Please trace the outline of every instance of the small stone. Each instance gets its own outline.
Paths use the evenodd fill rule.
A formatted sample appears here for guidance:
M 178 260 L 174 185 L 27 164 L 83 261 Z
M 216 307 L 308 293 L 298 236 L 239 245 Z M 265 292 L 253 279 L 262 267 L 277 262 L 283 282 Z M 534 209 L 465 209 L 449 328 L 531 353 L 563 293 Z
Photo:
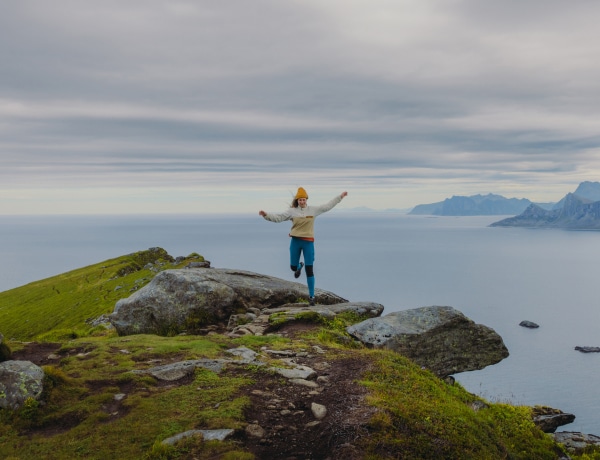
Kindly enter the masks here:
M 477 400 L 470 403 L 469 406 L 476 412 L 482 409 L 488 408 L 489 407 L 486 403 Z
M 312 402 L 311 406 L 311 410 L 314 416 L 317 420 L 322 420 L 327 414 L 327 408 L 324 406 L 320 404 Z
M 313 421 L 306 424 L 305 427 L 307 428 L 311 428 L 316 426 L 320 424 L 321 422 L 317 420 L 318 421 Z
M 126 396 L 126 394 L 120 393 L 119 394 L 115 394 L 113 398 L 114 398 L 115 401 L 122 401 Z
M 248 435 L 252 437 L 259 438 L 263 438 L 265 434 L 265 431 L 260 425 L 256 424 L 251 424 L 247 426 L 245 430 Z
M 326 370 L 330 367 L 330 363 L 326 362 L 319 362 L 321 363 L 316 363 L 314 366 L 315 370 L 321 371 L 325 371 Z
M 288 381 L 293 384 L 305 386 L 311 388 L 317 388 L 318 384 L 315 382 L 297 378 L 293 378 Z
M 280 413 L 283 417 L 284 416 L 291 414 L 291 411 L 286 409 L 283 410 L 281 410 Z

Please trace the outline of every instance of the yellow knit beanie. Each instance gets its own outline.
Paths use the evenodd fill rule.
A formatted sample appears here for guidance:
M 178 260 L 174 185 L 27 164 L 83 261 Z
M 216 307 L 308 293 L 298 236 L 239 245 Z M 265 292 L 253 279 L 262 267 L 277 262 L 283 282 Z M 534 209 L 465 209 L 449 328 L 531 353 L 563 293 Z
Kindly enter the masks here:
M 304 198 L 308 199 L 308 195 L 304 188 L 300 187 L 299 187 L 297 192 L 295 196 L 295 199 Z

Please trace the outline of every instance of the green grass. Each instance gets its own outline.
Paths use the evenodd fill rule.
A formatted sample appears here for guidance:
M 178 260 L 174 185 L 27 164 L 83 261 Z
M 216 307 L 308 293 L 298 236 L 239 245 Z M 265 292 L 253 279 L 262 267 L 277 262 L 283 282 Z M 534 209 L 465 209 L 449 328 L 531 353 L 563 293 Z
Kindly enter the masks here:
M 242 386 L 252 383 L 251 376 L 232 377 L 218 375 L 206 370 L 197 370 L 191 383 L 186 385 L 162 387 L 151 377 L 130 373 L 131 369 L 148 367 L 161 364 L 152 360 L 166 361 L 169 357 L 183 360 L 204 357 L 211 358 L 223 353 L 222 335 L 217 341 L 206 340 L 191 336 L 167 337 L 148 336 L 88 338 L 73 340 L 63 346 L 60 353 L 70 352 L 79 353 L 63 359 L 55 366 L 45 366 L 45 391 L 41 404 L 26 407 L 15 413 L 0 411 L 0 458 L 14 457 L 23 459 L 44 458 L 62 459 L 79 458 L 97 459 L 114 458 L 141 458 L 149 452 L 154 444 L 180 432 L 200 427 L 207 429 L 244 427 L 243 411 L 250 400 L 239 391 Z M 107 410 L 116 394 L 126 392 L 127 396 L 116 416 Z M 43 431 L 74 424 L 69 430 L 49 436 Z M 20 435 L 34 428 L 42 432 L 29 436 Z
M 395 352 L 368 351 L 374 364 L 373 370 L 360 382 L 370 390 L 369 402 L 381 410 L 372 421 L 373 437 L 366 442 L 376 458 L 424 458 L 499 459 L 556 459 L 555 445 L 550 437 L 536 428 L 531 420 L 531 411 L 529 407 L 504 404 L 490 404 L 476 412 L 469 403 L 480 399 L 465 391 L 460 385 L 449 385 Z
M 0 323 L 6 340 L 21 341 L 29 341 L 39 339 L 48 341 L 69 339 L 93 333 L 93 328 L 85 321 L 113 312 L 116 301 L 127 297 L 150 281 L 157 274 L 150 269 L 143 269 L 147 263 L 160 262 L 159 270 L 182 267 L 192 260 L 204 259 L 194 253 L 176 266 L 172 258 L 163 250 L 159 248 L 123 256 L 61 274 L 0 293 Z

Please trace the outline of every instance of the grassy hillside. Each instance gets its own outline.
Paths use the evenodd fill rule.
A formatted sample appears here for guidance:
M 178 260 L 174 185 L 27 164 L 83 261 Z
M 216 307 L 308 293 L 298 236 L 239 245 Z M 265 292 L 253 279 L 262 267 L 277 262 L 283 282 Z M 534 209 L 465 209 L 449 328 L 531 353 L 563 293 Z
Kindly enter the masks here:
M 144 266 L 151 261 L 155 270 L 173 267 L 172 259 L 163 251 L 143 251 L 73 271 L 0 294 L 0 330 L 9 340 L 14 356 L 40 363 L 46 374 L 41 401 L 30 400 L 19 412 L 0 410 L 0 458 L 7 459 L 212 459 L 239 460 L 287 458 L 295 448 L 295 458 L 404 459 L 559 459 L 559 447 L 531 423 L 531 408 L 485 402 L 464 390 L 459 384 L 449 385 L 397 353 L 364 349 L 345 333 L 346 326 L 360 319 L 348 316 L 329 321 L 293 326 L 283 324 L 279 334 L 233 338 L 224 335 L 159 337 L 151 335 L 118 336 L 112 331 L 86 326 L 85 320 L 113 311 L 115 301 L 152 279 L 156 272 Z M 130 371 L 188 359 L 224 357 L 226 349 L 244 345 L 259 353 L 263 361 L 281 366 L 281 362 L 265 353 L 265 348 L 297 353 L 301 362 L 319 369 L 327 379 L 319 391 L 304 390 L 259 365 L 229 366 L 220 374 L 200 369 L 187 378 L 167 383 Z M 221 442 L 190 438 L 172 446 L 161 443 L 166 438 L 191 429 L 236 429 L 234 438 Z M 316 399 L 328 407 L 328 415 L 316 429 L 309 426 L 310 402 Z M 258 420 L 268 433 L 261 439 L 245 435 L 245 427 Z M 316 345 L 322 354 L 309 353 Z M 41 343 L 42 339 L 51 337 L 53 343 Z M 23 343 L 37 338 L 38 343 Z
M 0 328 L 5 337 L 12 340 L 27 341 L 36 339 L 53 338 L 43 336 L 49 333 L 55 338 L 61 335 L 74 337 L 88 333 L 90 328 L 86 321 L 112 312 L 117 300 L 128 297 L 134 291 L 145 285 L 161 270 L 181 267 L 193 260 L 203 259 L 195 253 L 176 264 L 173 258 L 162 248 L 153 248 L 148 250 L 130 254 L 71 271 L 0 293 Z

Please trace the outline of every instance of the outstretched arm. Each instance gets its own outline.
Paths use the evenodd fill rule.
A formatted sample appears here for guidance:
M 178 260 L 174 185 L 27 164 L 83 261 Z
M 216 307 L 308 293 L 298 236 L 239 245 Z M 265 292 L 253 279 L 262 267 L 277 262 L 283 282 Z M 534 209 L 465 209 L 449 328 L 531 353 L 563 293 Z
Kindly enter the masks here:
M 315 207 L 315 216 L 317 216 L 332 209 L 335 206 L 340 203 L 345 196 L 347 196 L 347 192 L 345 191 L 339 195 L 336 196 L 331 200 L 329 202 L 322 205 L 318 206 Z
M 291 218 L 291 215 L 289 210 L 285 211 L 286 212 L 276 214 L 272 213 L 268 213 L 260 209 L 259 214 L 262 217 L 266 220 L 277 223 L 292 219 Z

